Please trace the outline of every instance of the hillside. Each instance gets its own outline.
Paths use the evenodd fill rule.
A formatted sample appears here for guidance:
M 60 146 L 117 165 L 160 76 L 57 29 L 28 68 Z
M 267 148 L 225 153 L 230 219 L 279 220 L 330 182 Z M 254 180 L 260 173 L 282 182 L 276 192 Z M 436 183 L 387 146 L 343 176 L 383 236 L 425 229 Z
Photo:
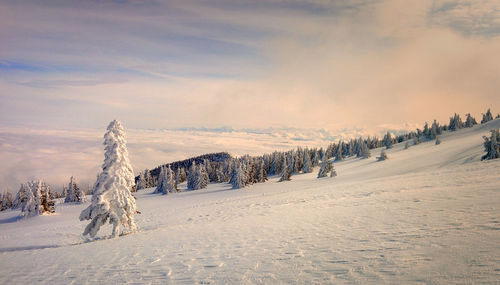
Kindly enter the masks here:
M 0 212 L 0 284 L 25 284 L 37 282 L 56 284 L 81 283 L 214 284 L 265 283 L 491 283 L 500 280 L 500 161 L 479 161 L 483 153 L 482 138 L 493 128 L 500 128 L 500 118 L 482 125 L 443 134 L 440 145 L 435 145 L 433 140 L 405 149 L 403 142 L 386 151 L 389 159 L 382 162 L 375 161 L 381 149 L 371 150 L 372 157 L 364 160 L 353 158 L 334 164 L 339 177 L 316 179 L 317 169 L 312 173 L 292 176 L 292 182 L 277 183 L 277 177 L 271 177 L 268 182 L 233 191 L 229 184 L 211 184 L 205 189 L 163 196 L 151 193 L 152 189 L 139 191 L 136 195 L 138 209 L 143 213 L 136 216 L 139 232 L 114 239 L 105 239 L 88 242 L 80 236 L 86 223 L 78 221 L 79 212 L 88 205 L 56 204 L 56 214 L 20 220 L 18 211 Z M 111 232 L 108 226 L 99 236 L 103 237 Z

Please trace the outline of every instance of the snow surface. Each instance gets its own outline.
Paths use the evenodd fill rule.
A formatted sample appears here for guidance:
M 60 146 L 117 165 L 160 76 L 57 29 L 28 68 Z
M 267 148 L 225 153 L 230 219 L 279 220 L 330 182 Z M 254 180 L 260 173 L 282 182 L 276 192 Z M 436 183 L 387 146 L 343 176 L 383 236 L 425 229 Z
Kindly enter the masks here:
M 20 219 L 20 212 L 11 210 L 0 213 L 0 284 L 27 284 L 38 282 L 54 284 L 87 283 L 181 284 L 312 283 L 434 283 L 496 283 L 500 277 L 500 160 L 479 161 L 483 153 L 482 138 L 493 128 L 500 128 L 500 119 L 486 124 L 442 135 L 440 145 L 435 145 L 434 140 L 404 149 L 404 142 L 386 151 L 389 160 L 377 162 L 375 157 L 381 149 L 372 150 L 372 157 L 367 159 L 352 158 L 334 164 L 338 174 L 336 178 L 316 179 L 318 168 L 312 173 L 292 176 L 292 181 L 277 183 L 278 177 L 271 177 L 268 182 L 233 191 L 230 184 L 211 184 L 205 189 L 169 195 L 151 194 L 152 188 L 136 193 L 138 210 L 143 213 L 135 216 L 139 232 L 113 239 L 105 239 L 111 232 L 111 225 L 100 233 L 101 239 L 89 242 L 81 236 L 86 223 L 78 221 L 78 214 L 89 204 L 56 204 L 56 214 Z

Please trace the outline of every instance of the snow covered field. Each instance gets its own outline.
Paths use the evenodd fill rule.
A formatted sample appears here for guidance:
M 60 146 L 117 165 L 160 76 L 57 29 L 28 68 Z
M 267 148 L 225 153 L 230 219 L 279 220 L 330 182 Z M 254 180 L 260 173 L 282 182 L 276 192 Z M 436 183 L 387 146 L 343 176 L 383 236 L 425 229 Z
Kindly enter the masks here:
M 136 215 L 137 233 L 116 238 L 86 242 L 81 235 L 86 224 L 77 220 L 80 213 L 87 205 L 56 204 L 56 214 L 21 220 L 19 211 L 0 212 L 0 284 L 29 284 L 36 282 L 47 284 L 93 283 L 174 284 L 321 283 L 496 283 L 500 278 L 500 160 L 479 161 L 483 153 L 482 138 L 493 128 L 500 128 L 500 118 L 486 124 L 442 135 L 440 146 L 428 141 L 404 151 L 402 143 L 387 151 L 390 160 L 376 162 L 380 150 L 372 150 L 372 157 L 364 160 L 353 158 L 334 164 L 339 177 L 316 179 L 317 172 L 292 176 L 292 181 L 278 184 L 275 176 L 265 183 L 234 191 L 228 184 L 212 184 L 206 189 L 163 196 L 151 193 L 153 189 L 137 192 L 137 205 L 142 214 Z M 111 226 L 106 226 L 106 231 L 98 233 L 102 237 L 110 234 Z

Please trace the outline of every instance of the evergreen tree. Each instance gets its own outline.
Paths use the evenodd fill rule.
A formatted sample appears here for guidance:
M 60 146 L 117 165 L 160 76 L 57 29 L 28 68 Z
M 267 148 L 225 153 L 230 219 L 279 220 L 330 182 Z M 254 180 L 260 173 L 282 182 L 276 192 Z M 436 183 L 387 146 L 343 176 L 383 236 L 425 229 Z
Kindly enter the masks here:
M 80 220 L 91 220 L 84 230 L 83 235 L 89 235 L 94 238 L 101 226 L 108 222 L 113 225 L 112 235 L 116 237 L 119 234 L 120 226 L 127 227 L 131 232 L 136 229 L 134 218 L 136 211 L 136 205 L 135 200 L 130 191 L 135 183 L 132 167 L 129 161 L 124 129 L 119 121 L 115 120 L 110 123 L 104 136 L 105 154 L 105 158 L 99 178 L 94 185 L 92 203 L 80 213 Z
M 386 148 L 387 149 L 393 148 L 392 147 L 392 143 L 393 145 L 391 133 L 389 132 L 387 132 L 383 139 L 383 144 Z
M 147 168 L 144 172 L 145 188 L 147 188 L 154 187 L 155 185 L 153 178 L 151 175 L 150 171 Z
M 7 192 L 3 194 L 1 198 L 0 211 L 3 211 L 8 209 L 12 207 L 13 200 L 12 195 L 10 192 Z
M 26 184 L 21 184 L 19 191 L 18 191 L 14 200 L 12 204 L 12 208 L 14 209 L 23 208 L 24 204 L 26 203 L 28 196 L 28 185 Z
M 388 159 L 388 157 L 385 152 L 386 151 L 382 150 L 379 157 L 377 157 L 378 162 L 379 161 L 383 161 L 387 159 Z
M 370 149 L 369 151 L 368 147 L 364 141 L 362 141 L 360 145 L 359 157 L 363 158 L 368 158 L 371 156 Z
M 279 182 L 288 181 L 292 180 L 291 179 L 291 175 L 290 172 L 288 168 L 286 156 L 284 156 L 283 159 L 283 164 L 280 176 Z
M 145 178 L 144 172 L 140 172 L 139 177 L 137 184 L 137 190 L 139 190 L 147 188 L 147 184 Z
M 305 153 L 304 156 L 304 163 L 302 168 L 302 172 L 305 173 L 311 173 L 313 170 L 312 162 L 310 158 L 309 153 Z
M 436 137 L 436 139 L 435 144 L 438 145 L 441 143 L 441 139 L 440 141 L 439 137 Z
M 455 131 L 464 127 L 465 125 L 462 121 L 459 115 L 455 113 L 453 117 L 450 117 L 450 122 L 448 128 L 451 131 Z
M 481 160 L 488 160 L 500 158 L 500 134 L 499 129 L 494 130 L 494 128 L 491 132 L 490 138 L 483 136 L 484 140 L 485 140 L 483 144 L 486 154 L 482 156 Z
M 404 147 L 405 150 L 409 148 L 409 145 L 408 141 L 406 141 Z
M 195 190 L 197 181 L 196 182 L 197 171 L 197 167 L 195 163 L 195 161 L 193 161 L 191 167 L 188 172 L 187 177 L 187 188 L 190 190 Z
M 465 127 L 469 128 L 475 126 L 473 125 L 477 125 L 477 121 L 476 123 L 475 117 L 474 119 L 469 112 L 468 114 L 467 112 L 466 117 Z
M 482 121 L 481 119 L 481 124 L 483 124 L 489 121 L 493 120 L 493 117 L 491 112 L 489 108 L 486 113 L 481 115 L 483 115 Z
M 166 182 L 166 171 L 165 167 L 161 167 L 160 170 L 160 172 L 158 178 L 158 182 L 154 192 L 152 193 L 162 193 L 167 194 L 165 182 Z
M 55 211 L 55 203 L 52 198 L 49 185 L 42 182 L 39 183 L 41 197 L 40 202 L 40 210 L 42 214 L 45 213 L 54 213 Z
M 337 148 L 336 155 L 335 161 L 340 161 L 344 160 L 343 151 L 343 142 L 341 141 L 340 140 Z M 324 157 L 323 155 L 323 160 L 327 159 L 329 157 Z
M 21 210 L 23 218 L 24 217 L 31 217 L 36 216 L 40 214 L 39 207 L 40 209 L 40 194 L 37 187 L 36 189 L 35 187 L 35 183 L 26 183 L 27 188 L 26 191 L 26 201 L 22 206 L 22 210 Z
M 86 197 L 85 194 L 81 188 L 77 185 L 76 180 L 77 179 L 72 176 L 71 176 L 69 185 L 68 186 L 68 191 L 64 202 L 66 203 L 75 202 L 82 203 L 86 201 Z
M 235 166 L 234 174 L 234 178 L 230 179 L 233 181 L 231 183 L 233 187 L 233 189 L 238 189 L 242 188 L 246 186 L 247 177 L 240 163 L 239 165 Z
M 331 172 L 333 165 L 329 159 L 325 157 L 324 155 L 321 163 L 320 168 L 317 179 L 318 178 L 326 177 L 327 176 L 329 172 Z
M 265 169 L 264 160 L 261 160 L 260 163 L 260 165 L 257 172 L 257 182 L 262 183 L 268 180 L 267 177 L 267 173 Z
M 174 174 L 169 165 L 165 170 L 165 179 L 163 183 L 165 187 L 164 186 L 164 190 L 163 194 L 173 193 L 177 193 L 178 189 L 177 189 L 174 177 Z

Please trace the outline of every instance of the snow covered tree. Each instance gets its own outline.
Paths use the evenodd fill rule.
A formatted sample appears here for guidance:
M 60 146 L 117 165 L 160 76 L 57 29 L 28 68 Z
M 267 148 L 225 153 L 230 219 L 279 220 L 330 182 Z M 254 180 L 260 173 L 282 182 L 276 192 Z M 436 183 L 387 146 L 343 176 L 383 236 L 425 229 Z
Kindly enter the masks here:
M 481 115 L 483 115 L 481 122 L 481 124 L 483 124 L 489 121 L 493 120 L 493 117 L 491 112 L 489 108 L 486 113 Z
M 164 193 L 166 192 L 165 187 L 166 175 L 166 171 L 165 167 L 161 167 L 160 170 L 160 172 L 158 178 L 158 182 L 154 192 L 152 193 Z
M 150 172 L 147 168 L 144 172 L 145 189 L 146 188 L 154 187 L 155 185 L 153 177 L 152 177 Z
M 320 165 L 320 169 L 318 173 L 318 178 L 326 177 L 330 171 L 331 171 L 333 166 L 331 161 L 325 156 L 324 155 L 322 161 Z
M 290 172 L 288 168 L 287 159 L 285 155 L 283 158 L 283 164 L 280 176 L 279 182 L 287 181 L 291 180 L 290 176 L 291 176 Z
M 388 159 L 388 157 L 385 152 L 384 150 L 381 150 L 380 156 L 378 157 L 377 158 L 378 161 L 383 161 L 387 159 Z
M 483 136 L 484 140 L 485 140 L 483 144 L 486 154 L 480 159 L 483 160 L 488 160 L 500 158 L 500 134 L 499 129 L 494 130 L 494 128 L 491 132 L 490 138 Z
M 311 173 L 313 170 L 312 161 L 311 161 L 309 153 L 306 152 L 304 155 L 304 161 L 302 169 L 303 174 L 304 173 Z
M 39 184 L 41 197 L 40 198 L 40 212 L 41 214 L 46 213 L 54 213 L 55 211 L 55 203 L 52 199 L 52 196 L 50 190 L 50 186 L 44 182 L 40 182 Z
M 474 119 L 469 112 L 468 114 L 467 112 L 466 117 L 465 127 L 469 128 L 475 126 L 473 125 L 477 125 L 477 121 L 476 123 L 475 117 Z
M 188 172 L 187 177 L 187 188 L 190 190 L 194 190 L 198 189 L 197 186 L 197 172 L 198 174 L 196 163 L 195 165 L 195 161 L 193 161 L 191 166 Z
M 455 131 L 464 127 L 465 125 L 462 121 L 459 115 L 455 113 L 453 117 L 450 117 L 450 122 L 448 128 L 451 131 Z
M 105 153 L 105 157 L 101 172 L 97 181 L 94 185 L 92 201 L 91 205 L 82 211 L 79 217 L 81 221 L 87 220 L 91 220 L 84 230 L 83 235 L 89 235 L 94 238 L 101 226 L 108 222 L 113 225 L 112 235 L 115 237 L 119 234 L 120 226 L 126 227 L 133 232 L 136 228 L 134 217 L 136 210 L 135 198 L 131 195 L 131 189 L 135 184 L 133 172 L 128 156 L 124 129 L 119 121 L 115 120 L 110 123 L 104 136 Z
M 14 200 L 12 204 L 12 208 L 15 209 L 22 208 L 26 201 L 27 201 L 28 195 L 28 185 L 26 184 L 21 184 L 19 191 L 18 191 Z
M 39 207 L 40 209 L 40 192 L 38 187 L 35 188 L 35 183 L 31 183 L 26 184 L 27 188 L 26 195 L 27 195 L 26 202 L 23 204 L 21 212 L 23 217 L 31 217 L 36 216 L 40 214 Z
M 12 207 L 12 204 L 13 200 L 12 195 L 10 192 L 6 192 L 1 196 L 0 203 L 0 211 L 3 211 L 8 209 Z
M 137 190 L 145 189 L 147 185 L 145 178 L 144 172 L 140 172 L 139 177 L 137 184 Z
M 371 156 L 370 149 L 369 151 L 368 147 L 364 141 L 362 141 L 360 145 L 359 157 L 363 158 L 368 158 Z
M 70 182 L 68 185 L 68 191 L 64 202 L 67 203 L 75 202 L 82 203 L 86 201 L 86 197 L 85 194 L 81 188 L 77 185 L 76 180 L 77 179 L 72 176 L 71 175 Z
M 173 193 L 177 193 L 177 189 L 174 177 L 174 174 L 169 165 L 166 169 L 165 172 L 165 178 L 164 183 L 163 181 L 165 187 L 164 188 L 165 191 L 163 192 L 164 194 Z
M 393 148 L 392 147 L 393 142 L 392 140 L 392 136 L 390 132 L 387 132 L 383 139 L 383 144 L 386 148 L 387 149 Z
M 246 174 L 242 168 L 241 164 L 240 164 L 236 166 L 235 165 L 234 175 L 232 182 L 233 189 L 239 189 L 245 187 L 247 179 Z
M 344 160 L 343 151 L 343 142 L 341 141 L 340 140 L 337 148 L 335 160 L 337 161 L 341 161 Z M 327 157 L 323 156 L 323 160 L 326 160 L 324 159 L 329 157 L 327 155 Z
M 264 160 L 260 160 L 260 163 L 257 172 L 257 182 L 262 183 L 268 180 L 267 177 L 267 173 L 265 169 L 265 167 Z
M 405 150 L 409 148 L 409 143 L 410 142 L 406 141 L 404 147 Z

